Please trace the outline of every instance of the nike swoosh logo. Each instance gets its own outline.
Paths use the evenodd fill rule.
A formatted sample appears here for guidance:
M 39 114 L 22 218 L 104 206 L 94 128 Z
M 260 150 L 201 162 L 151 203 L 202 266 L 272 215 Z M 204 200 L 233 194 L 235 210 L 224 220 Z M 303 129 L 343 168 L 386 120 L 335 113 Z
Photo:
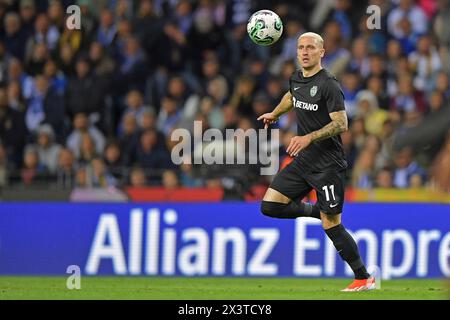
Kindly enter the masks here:
M 337 203 L 335 204 L 330 204 L 330 208 L 333 208 L 337 206 L 339 204 Z
M 295 91 L 299 89 L 301 87 L 295 87 L 294 90 Z

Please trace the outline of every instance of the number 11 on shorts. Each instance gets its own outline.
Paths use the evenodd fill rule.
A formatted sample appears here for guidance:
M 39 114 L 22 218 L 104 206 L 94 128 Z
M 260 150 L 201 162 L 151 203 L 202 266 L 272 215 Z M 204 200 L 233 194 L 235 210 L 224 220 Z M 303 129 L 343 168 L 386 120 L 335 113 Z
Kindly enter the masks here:
M 328 185 L 330 186 L 325 186 L 321 189 L 325 191 L 326 200 L 327 202 L 330 201 L 330 194 L 329 190 L 331 190 L 331 194 L 334 202 L 336 200 L 334 192 L 334 185 Z

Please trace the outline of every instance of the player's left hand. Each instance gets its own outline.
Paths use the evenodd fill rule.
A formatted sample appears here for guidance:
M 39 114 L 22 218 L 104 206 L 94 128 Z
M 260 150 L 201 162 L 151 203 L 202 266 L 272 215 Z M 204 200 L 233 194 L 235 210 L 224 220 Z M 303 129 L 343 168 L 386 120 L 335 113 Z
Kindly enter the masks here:
M 308 134 L 304 136 L 296 136 L 292 138 L 291 139 L 289 145 L 286 150 L 286 151 L 289 155 L 294 157 L 298 155 L 300 151 L 308 147 L 311 142 L 311 138 Z

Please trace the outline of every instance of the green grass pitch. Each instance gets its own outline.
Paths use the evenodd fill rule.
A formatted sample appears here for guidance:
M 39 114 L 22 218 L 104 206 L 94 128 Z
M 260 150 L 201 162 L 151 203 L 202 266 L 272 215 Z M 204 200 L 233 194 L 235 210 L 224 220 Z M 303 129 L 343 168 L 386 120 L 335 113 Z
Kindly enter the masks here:
M 350 283 L 352 279 L 308 279 L 286 278 L 203 278 L 149 277 L 86 277 L 81 277 L 81 290 L 69 290 L 66 286 L 66 277 L 0 277 L 0 300 L 9 299 L 101 299 L 198 300 L 267 300 L 336 299 L 364 300 L 380 299 L 384 300 L 391 299 L 418 299 L 422 300 L 427 299 L 437 300 L 450 298 L 448 282 L 443 280 L 433 279 L 408 279 L 383 281 L 381 290 L 376 290 L 368 292 L 346 293 L 338 292 Z

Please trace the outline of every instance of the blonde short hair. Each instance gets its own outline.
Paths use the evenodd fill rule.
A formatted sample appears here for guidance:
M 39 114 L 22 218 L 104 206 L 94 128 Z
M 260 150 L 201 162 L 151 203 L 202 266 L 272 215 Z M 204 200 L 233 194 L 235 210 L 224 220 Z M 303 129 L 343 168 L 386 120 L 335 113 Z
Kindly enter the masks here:
M 300 35 L 299 38 L 300 40 L 303 37 L 311 37 L 315 38 L 315 39 L 320 45 L 322 48 L 324 45 L 324 41 L 322 37 L 318 34 L 313 32 L 307 32 Z

